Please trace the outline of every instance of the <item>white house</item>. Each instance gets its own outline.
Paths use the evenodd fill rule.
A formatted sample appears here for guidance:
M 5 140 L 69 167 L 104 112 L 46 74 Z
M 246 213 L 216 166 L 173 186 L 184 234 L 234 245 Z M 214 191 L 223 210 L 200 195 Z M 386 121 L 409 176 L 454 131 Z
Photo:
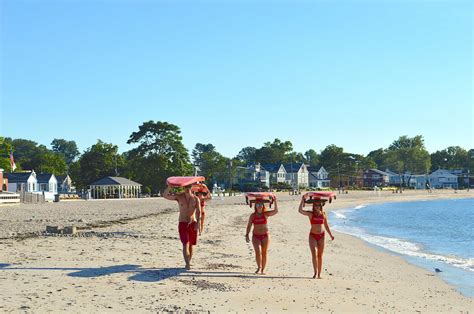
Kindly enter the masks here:
M 330 185 L 330 181 L 328 177 L 328 172 L 324 169 L 326 168 L 322 167 L 318 170 L 315 169 L 317 168 L 308 167 L 308 171 L 309 185 L 310 187 L 319 188 L 328 188 Z
M 426 189 L 426 184 L 428 180 L 429 182 L 429 177 L 426 175 L 411 175 L 407 177 L 408 185 L 410 187 L 416 189 Z
M 69 175 L 65 175 L 67 176 L 56 176 L 57 181 L 57 185 L 58 193 L 68 193 L 75 192 L 76 189 L 75 188 L 72 184 L 72 180 Z
M 8 191 L 13 192 L 18 192 L 22 191 L 27 192 L 38 192 L 38 184 L 35 171 L 30 172 L 22 172 L 8 173 L 4 173 L 4 177 L 8 178 Z
M 289 184 L 295 189 L 302 187 L 308 187 L 309 185 L 309 173 L 306 165 L 302 163 L 291 163 L 289 164 L 284 164 L 284 167 L 287 173 L 286 176 L 286 180 L 288 184 Z
M 54 194 L 58 194 L 58 183 L 57 179 L 54 174 L 38 174 L 36 175 L 38 186 L 38 191 L 41 192 L 49 192 Z
M 457 176 L 452 174 L 449 170 L 442 169 L 438 169 L 430 174 L 429 176 L 429 180 L 432 188 L 458 188 L 458 178 Z
M 265 164 L 261 166 L 263 169 L 268 171 L 270 175 L 270 182 L 273 184 L 283 183 L 287 181 L 286 180 L 287 173 L 283 164 Z

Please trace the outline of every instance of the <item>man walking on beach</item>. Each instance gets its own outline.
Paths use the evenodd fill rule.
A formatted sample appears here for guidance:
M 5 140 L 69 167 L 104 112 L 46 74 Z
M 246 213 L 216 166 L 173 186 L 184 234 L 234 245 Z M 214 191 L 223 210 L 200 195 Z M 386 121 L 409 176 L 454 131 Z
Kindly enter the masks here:
M 200 221 L 201 217 L 201 206 L 199 198 L 192 193 L 191 189 L 191 185 L 184 187 L 185 191 L 183 193 L 175 194 L 171 194 L 171 187 L 167 186 L 163 194 L 165 199 L 178 201 L 179 207 L 179 219 L 178 228 L 179 234 L 183 247 L 183 256 L 186 264 L 185 268 L 189 270 L 191 265 L 191 261 L 193 253 L 193 247 L 197 242 L 197 236 L 201 225 Z

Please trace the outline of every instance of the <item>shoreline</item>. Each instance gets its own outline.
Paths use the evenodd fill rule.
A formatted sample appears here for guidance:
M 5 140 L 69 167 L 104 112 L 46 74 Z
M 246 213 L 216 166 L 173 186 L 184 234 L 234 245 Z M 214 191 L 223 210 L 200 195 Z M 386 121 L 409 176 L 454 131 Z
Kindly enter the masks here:
M 307 244 L 308 222 L 297 211 L 298 196 L 279 195 L 280 213 L 268 220 L 271 237 L 267 276 L 253 276 L 254 264 L 253 248 L 244 241 L 243 236 L 247 218 L 251 211 L 240 196 L 214 200 L 209 204 L 206 228 L 198 243 L 191 272 L 184 272 L 179 239 L 177 233 L 177 205 L 169 202 L 156 202 L 157 207 L 145 210 L 163 211 L 154 217 L 142 218 L 97 229 L 110 237 L 73 238 L 59 237 L 40 237 L 18 241 L 13 239 L 1 240 L 0 245 L 5 256 L 0 262 L 0 275 L 3 294 L 0 298 L 2 311 L 35 311 L 81 311 L 130 312 L 136 309 L 142 312 L 156 311 L 265 312 L 353 311 L 358 312 L 468 311 L 474 308 L 473 299 L 466 297 L 432 273 L 388 252 L 382 252 L 356 237 L 335 232 L 336 241 L 326 241 L 322 280 L 309 279 L 312 272 L 309 250 Z M 442 191 L 433 195 L 410 190 L 402 194 L 363 192 L 352 192 L 338 196 L 336 201 L 326 206 L 327 211 L 377 203 L 455 198 L 473 198 L 474 193 Z M 126 234 L 139 234 L 139 239 Z M 114 232 L 126 235 L 115 237 Z

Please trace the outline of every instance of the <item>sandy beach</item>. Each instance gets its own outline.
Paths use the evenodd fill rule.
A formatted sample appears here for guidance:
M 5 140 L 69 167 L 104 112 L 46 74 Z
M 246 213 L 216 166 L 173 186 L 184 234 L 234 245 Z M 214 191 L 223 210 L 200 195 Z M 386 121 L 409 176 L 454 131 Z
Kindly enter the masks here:
M 335 241 L 326 240 L 322 280 L 311 279 L 312 269 L 307 239 L 309 228 L 307 218 L 297 213 L 299 197 L 280 194 L 280 213 L 269 219 L 271 242 L 266 276 L 254 275 L 255 267 L 253 248 L 244 239 L 245 227 L 251 209 L 244 205 L 244 197 L 215 198 L 207 207 L 206 229 L 198 241 L 191 271 L 185 271 L 177 229 L 177 203 L 159 199 L 88 201 L 75 201 L 34 205 L 0 206 L 0 312 L 148 312 L 152 311 L 233 312 L 288 312 L 473 312 L 474 300 L 462 295 L 432 272 L 414 266 L 399 257 L 373 248 L 356 238 L 335 232 Z M 388 192 L 351 192 L 346 195 L 339 195 L 336 201 L 326 206 L 326 211 L 375 203 L 387 202 L 474 197 L 474 192 L 460 191 L 456 194 L 451 190 L 428 194 L 423 191 L 407 191 L 401 195 Z M 55 236 L 38 235 L 47 225 L 73 225 L 81 227 L 82 237 Z

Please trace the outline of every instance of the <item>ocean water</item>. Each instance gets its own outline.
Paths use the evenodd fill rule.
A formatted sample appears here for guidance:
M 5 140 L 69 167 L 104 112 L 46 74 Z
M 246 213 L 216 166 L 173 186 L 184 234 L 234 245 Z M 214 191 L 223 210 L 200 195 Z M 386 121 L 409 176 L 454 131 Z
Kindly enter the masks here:
M 474 297 L 474 199 L 459 199 L 455 200 L 420 201 L 412 202 L 389 203 L 365 206 L 362 204 L 353 208 L 342 209 L 331 212 L 329 217 L 332 228 L 338 231 L 356 236 L 374 245 L 400 255 L 410 262 L 427 269 L 454 286 L 463 294 L 470 297 Z M 442 272 L 435 272 L 436 267 Z

